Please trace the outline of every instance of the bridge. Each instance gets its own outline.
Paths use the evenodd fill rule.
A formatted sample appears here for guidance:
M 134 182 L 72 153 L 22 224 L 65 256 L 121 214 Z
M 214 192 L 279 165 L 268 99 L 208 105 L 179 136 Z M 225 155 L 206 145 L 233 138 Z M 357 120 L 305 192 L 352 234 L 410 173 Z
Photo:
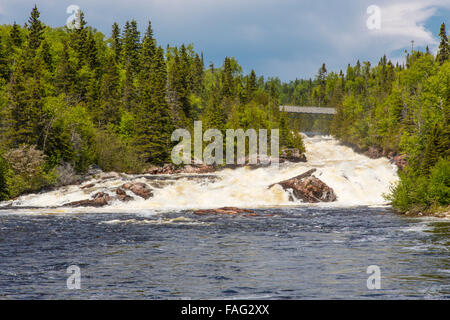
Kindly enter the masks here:
M 336 112 L 334 108 L 319 107 L 311 106 L 280 106 L 280 111 L 284 111 L 290 113 L 295 113 L 316 114 L 330 114 L 334 115 Z

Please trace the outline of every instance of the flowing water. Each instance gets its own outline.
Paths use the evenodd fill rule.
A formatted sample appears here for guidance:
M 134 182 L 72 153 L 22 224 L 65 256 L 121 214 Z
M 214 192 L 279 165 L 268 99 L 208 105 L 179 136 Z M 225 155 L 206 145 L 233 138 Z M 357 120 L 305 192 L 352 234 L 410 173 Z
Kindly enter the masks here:
M 355 153 L 330 137 L 317 136 L 305 138 L 308 163 L 284 164 L 277 168 L 223 170 L 212 175 L 142 176 L 119 175 L 106 180 L 93 180 L 83 184 L 96 183 L 92 188 L 82 189 L 78 186 L 70 186 L 49 192 L 24 196 L 12 202 L 0 204 L 0 298 L 65 298 L 151 298 L 155 299 L 202 298 L 310 299 L 323 298 L 450 298 L 450 220 L 428 218 L 407 218 L 394 214 L 382 196 L 397 179 L 396 168 L 385 158 L 373 160 Z M 323 204 L 310 204 L 289 201 L 290 193 L 277 186 L 267 190 L 268 185 L 300 174 L 312 168 L 317 168 L 315 175 L 335 190 L 339 201 Z M 154 189 L 154 197 L 125 203 L 117 201 L 104 208 L 61 208 L 68 202 L 86 199 L 100 191 L 114 193 L 115 188 L 129 180 L 145 182 Z M 227 215 L 197 216 L 192 211 L 201 208 L 216 208 L 223 206 L 235 206 L 253 209 L 260 216 Z M 68 290 L 66 284 L 69 265 L 78 265 L 81 271 L 81 290 Z M 381 270 L 381 289 L 371 290 L 367 288 L 367 268 L 376 264 Z

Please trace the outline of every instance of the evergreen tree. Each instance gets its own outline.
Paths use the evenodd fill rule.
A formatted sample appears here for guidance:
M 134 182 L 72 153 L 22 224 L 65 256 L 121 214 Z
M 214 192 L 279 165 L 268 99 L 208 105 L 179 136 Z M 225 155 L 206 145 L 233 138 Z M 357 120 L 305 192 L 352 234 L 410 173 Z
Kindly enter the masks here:
M 43 40 L 41 48 L 42 48 L 41 53 L 41 58 L 43 61 L 47 70 L 49 70 L 51 73 L 53 70 L 53 57 L 51 52 L 49 43 L 45 39 Z
M 137 28 L 137 23 L 135 20 L 131 20 L 131 22 L 127 21 L 125 25 L 123 39 L 123 48 L 122 52 L 125 68 L 130 71 L 133 76 L 136 74 L 139 67 L 139 61 L 140 39 L 140 34 Z
M 3 38 L 0 34 L 0 79 L 2 78 L 6 80 L 9 80 L 10 72 L 10 68 L 8 58 L 8 54 L 6 50 L 6 48 L 3 41 Z
M 54 83 L 58 94 L 63 93 L 70 96 L 74 93 L 76 78 L 76 73 L 72 63 L 71 62 L 69 54 L 68 49 L 67 43 L 63 43 L 63 50 L 58 64 L 56 68 L 55 75 L 55 79 Z
M 248 75 L 246 86 L 246 95 L 248 99 L 248 100 L 252 100 L 253 96 L 257 89 L 256 75 L 254 70 L 252 69 L 249 76 Z
M 13 126 L 14 144 L 19 145 L 23 143 L 31 145 L 39 145 L 41 142 L 42 135 L 43 114 L 42 110 L 43 104 L 43 91 L 40 65 L 36 58 L 31 66 L 32 70 L 27 72 L 26 67 L 25 59 L 28 59 L 26 52 L 21 58 L 16 69 L 11 76 L 11 81 L 9 89 L 11 105 L 11 111 Z M 34 76 L 29 76 L 29 72 Z
M 101 79 L 100 84 L 100 97 L 99 99 L 101 103 L 100 110 L 99 121 L 102 126 L 106 127 L 110 123 L 118 125 L 120 120 L 120 110 L 119 106 L 120 98 L 120 91 L 119 70 L 114 58 L 111 57 L 105 67 L 106 69 Z
M 439 63 L 442 64 L 448 60 L 449 60 L 450 54 L 450 49 L 447 36 L 445 23 L 442 23 L 440 28 L 440 32 L 439 34 L 441 41 L 440 40 L 439 50 L 436 58 Z
M 225 97 L 232 97 L 234 92 L 234 88 L 232 71 L 230 58 L 226 57 L 224 63 L 224 68 L 222 76 L 222 95 Z
M 14 21 L 14 23 L 11 30 L 10 35 L 11 42 L 12 46 L 19 47 L 22 45 L 23 41 L 19 25 Z
M 160 164 L 168 159 L 170 148 L 170 138 L 172 130 L 168 106 L 166 98 L 166 84 L 167 74 L 163 48 L 159 47 L 156 51 L 152 60 L 152 71 L 148 76 L 149 81 L 145 82 L 142 89 L 143 91 L 139 107 L 137 133 L 135 143 L 143 158 L 148 162 Z
M 115 21 L 112 27 L 112 37 L 111 35 L 112 41 L 112 49 L 114 53 L 114 58 L 116 62 L 119 62 L 120 60 L 122 47 L 122 43 L 120 35 L 120 29 L 117 23 Z
M 28 21 L 28 28 L 29 32 L 28 39 L 28 44 L 29 48 L 35 50 L 40 47 L 41 42 L 43 39 L 43 35 L 44 27 L 40 20 L 39 21 L 40 14 L 38 10 L 36 4 L 32 10 L 31 15 Z

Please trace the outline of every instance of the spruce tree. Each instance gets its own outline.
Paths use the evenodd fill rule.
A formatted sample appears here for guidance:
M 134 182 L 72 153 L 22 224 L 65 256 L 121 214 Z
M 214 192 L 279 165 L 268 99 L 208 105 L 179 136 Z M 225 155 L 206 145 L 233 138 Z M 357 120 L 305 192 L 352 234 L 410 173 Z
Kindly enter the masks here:
M 6 50 L 6 47 L 3 41 L 3 38 L 0 34 L 0 79 L 2 78 L 6 80 L 6 81 L 9 80 L 10 72 L 10 68 L 8 58 L 8 54 Z
M 10 34 L 10 37 L 12 46 L 21 47 L 23 40 L 21 34 L 20 28 L 18 24 L 14 21 Z
M 222 75 L 222 95 L 225 97 L 232 97 L 234 92 L 234 88 L 232 71 L 230 58 L 226 57 L 224 63 L 224 69 Z
M 439 63 L 442 64 L 448 60 L 449 60 L 450 54 L 450 49 L 447 36 L 445 23 L 442 23 L 440 28 L 440 32 L 439 34 L 441 41 L 440 40 L 439 50 L 436 58 Z
M 120 110 L 119 106 L 120 98 L 120 87 L 119 70 L 114 57 L 110 57 L 105 66 L 105 70 L 102 76 L 100 83 L 100 103 L 101 101 L 100 110 L 99 121 L 101 125 L 106 127 L 109 122 L 118 126 L 120 119 Z
M 151 71 L 148 75 L 148 81 L 142 83 L 142 94 L 138 109 L 139 111 L 137 119 L 138 123 L 135 144 L 144 160 L 153 163 L 161 164 L 167 160 L 170 152 L 170 138 L 172 131 L 168 105 L 166 98 L 167 93 L 166 84 L 167 75 L 166 66 L 164 58 L 164 50 L 159 46 L 155 51 L 152 61 L 152 66 Z M 142 72 L 146 72 L 143 68 Z
M 43 35 L 44 27 L 40 20 L 39 21 L 40 14 L 38 10 L 36 4 L 32 10 L 31 15 L 28 21 L 28 28 L 29 32 L 28 39 L 28 44 L 29 48 L 35 50 L 40 47 L 41 42 L 43 39 Z
M 255 71 L 252 69 L 249 76 L 248 75 L 246 86 L 246 94 L 247 98 L 249 101 L 252 100 L 257 89 L 257 81 Z
M 75 89 L 76 81 L 76 72 L 74 67 L 70 60 L 67 43 L 63 43 L 63 49 L 58 65 L 56 66 L 54 83 L 58 93 L 63 93 L 69 96 L 73 94 Z
M 115 21 L 112 27 L 112 37 L 111 35 L 112 41 L 112 49 L 114 53 L 114 58 L 117 63 L 120 61 L 121 55 L 122 46 L 122 42 L 120 34 L 120 29 L 117 23 Z

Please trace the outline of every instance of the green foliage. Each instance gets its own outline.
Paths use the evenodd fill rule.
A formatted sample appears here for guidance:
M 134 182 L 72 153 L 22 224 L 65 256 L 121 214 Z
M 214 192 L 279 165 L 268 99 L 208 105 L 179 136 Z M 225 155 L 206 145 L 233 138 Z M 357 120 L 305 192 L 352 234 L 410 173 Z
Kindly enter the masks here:
M 223 131 L 228 128 L 281 129 L 282 147 L 297 147 L 304 151 L 301 136 L 288 129 L 292 124 L 280 115 L 278 105 L 283 89 L 279 78 L 266 81 L 252 70 L 249 75 L 244 75 L 238 62 L 232 57 L 225 58 L 223 66 L 205 70 L 203 55 L 195 52 L 192 45 L 162 48 L 157 45 L 150 21 L 142 39 L 135 20 L 127 21 L 122 29 L 117 23 L 113 23 L 111 39 L 87 25 L 83 12 L 78 11 L 79 28 L 54 28 L 46 26 L 40 21 L 40 13 L 35 5 L 25 27 L 21 27 L 17 24 L 0 26 L 0 149 L 4 151 L 4 160 L 0 160 L 0 198 L 14 197 L 24 192 L 33 192 L 54 182 L 60 174 L 60 183 L 86 171 L 93 163 L 105 170 L 142 172 L 152 164 L 161 164 L 168 161 L 172 147 L 171 134 L 175 128 L 187 128 L 192 131 L 194 121 L 203 120 L 203 129 L 216 128 Z M 27 172 L 26 166 L 16 167 L 11 157 L 21 153 L 34 167 L 33 173 Z M 301 83 L 312 89 L 312 83 Z
M 7 179 L 8 165 L 5 159 L 0 155 L 0 201 L 7 200 L 9 197 L 9 192 L 7 183 Z
M 45 172 L 44 168 L 45 164 L 45 156 L 42 151 L 38 150 L 33 146 L 23 145 L 15 149 L 9 150 L 4 156 L 8 164 L 8 170 L 6 174 L 6 179 L 9 195 L 13 198 L 23 193 L 37 191 L 44 187 L 48 186 L 55 182 L 56 178 L 52 172 Z
M 395 66 L 383 56 L 378 65 L 370 69 L 370 63 L 363 63 L 362 69 L 358 64 L 354 67 L 349 66 L 345 78 L 345 89 L 340 99 L 335 99 L 332 105 L 337 111 L 332 124 L 332 134 L 344 141 L 355 145 L 364 150 L 370 147 L 382 148 L 386 154 L 390 152 L 406 154 L 408 166 L 400 175 L 400 183 L 394 187 L 388 198 L 399 211 L 426 211 L 438 206 L 448 205 L 448 192 L 442 179 L 436 177 L 448 176 L 448 163 L 450 155 L 450 63 L 448 59 L 448 43 L 444 23 L 441 28 L 441 46 L 436 59 L 428 52 L 414 51 L 408 54 L 405 66 Z M 326 87 L 337 88 L 340 80 L 328 75 Z

